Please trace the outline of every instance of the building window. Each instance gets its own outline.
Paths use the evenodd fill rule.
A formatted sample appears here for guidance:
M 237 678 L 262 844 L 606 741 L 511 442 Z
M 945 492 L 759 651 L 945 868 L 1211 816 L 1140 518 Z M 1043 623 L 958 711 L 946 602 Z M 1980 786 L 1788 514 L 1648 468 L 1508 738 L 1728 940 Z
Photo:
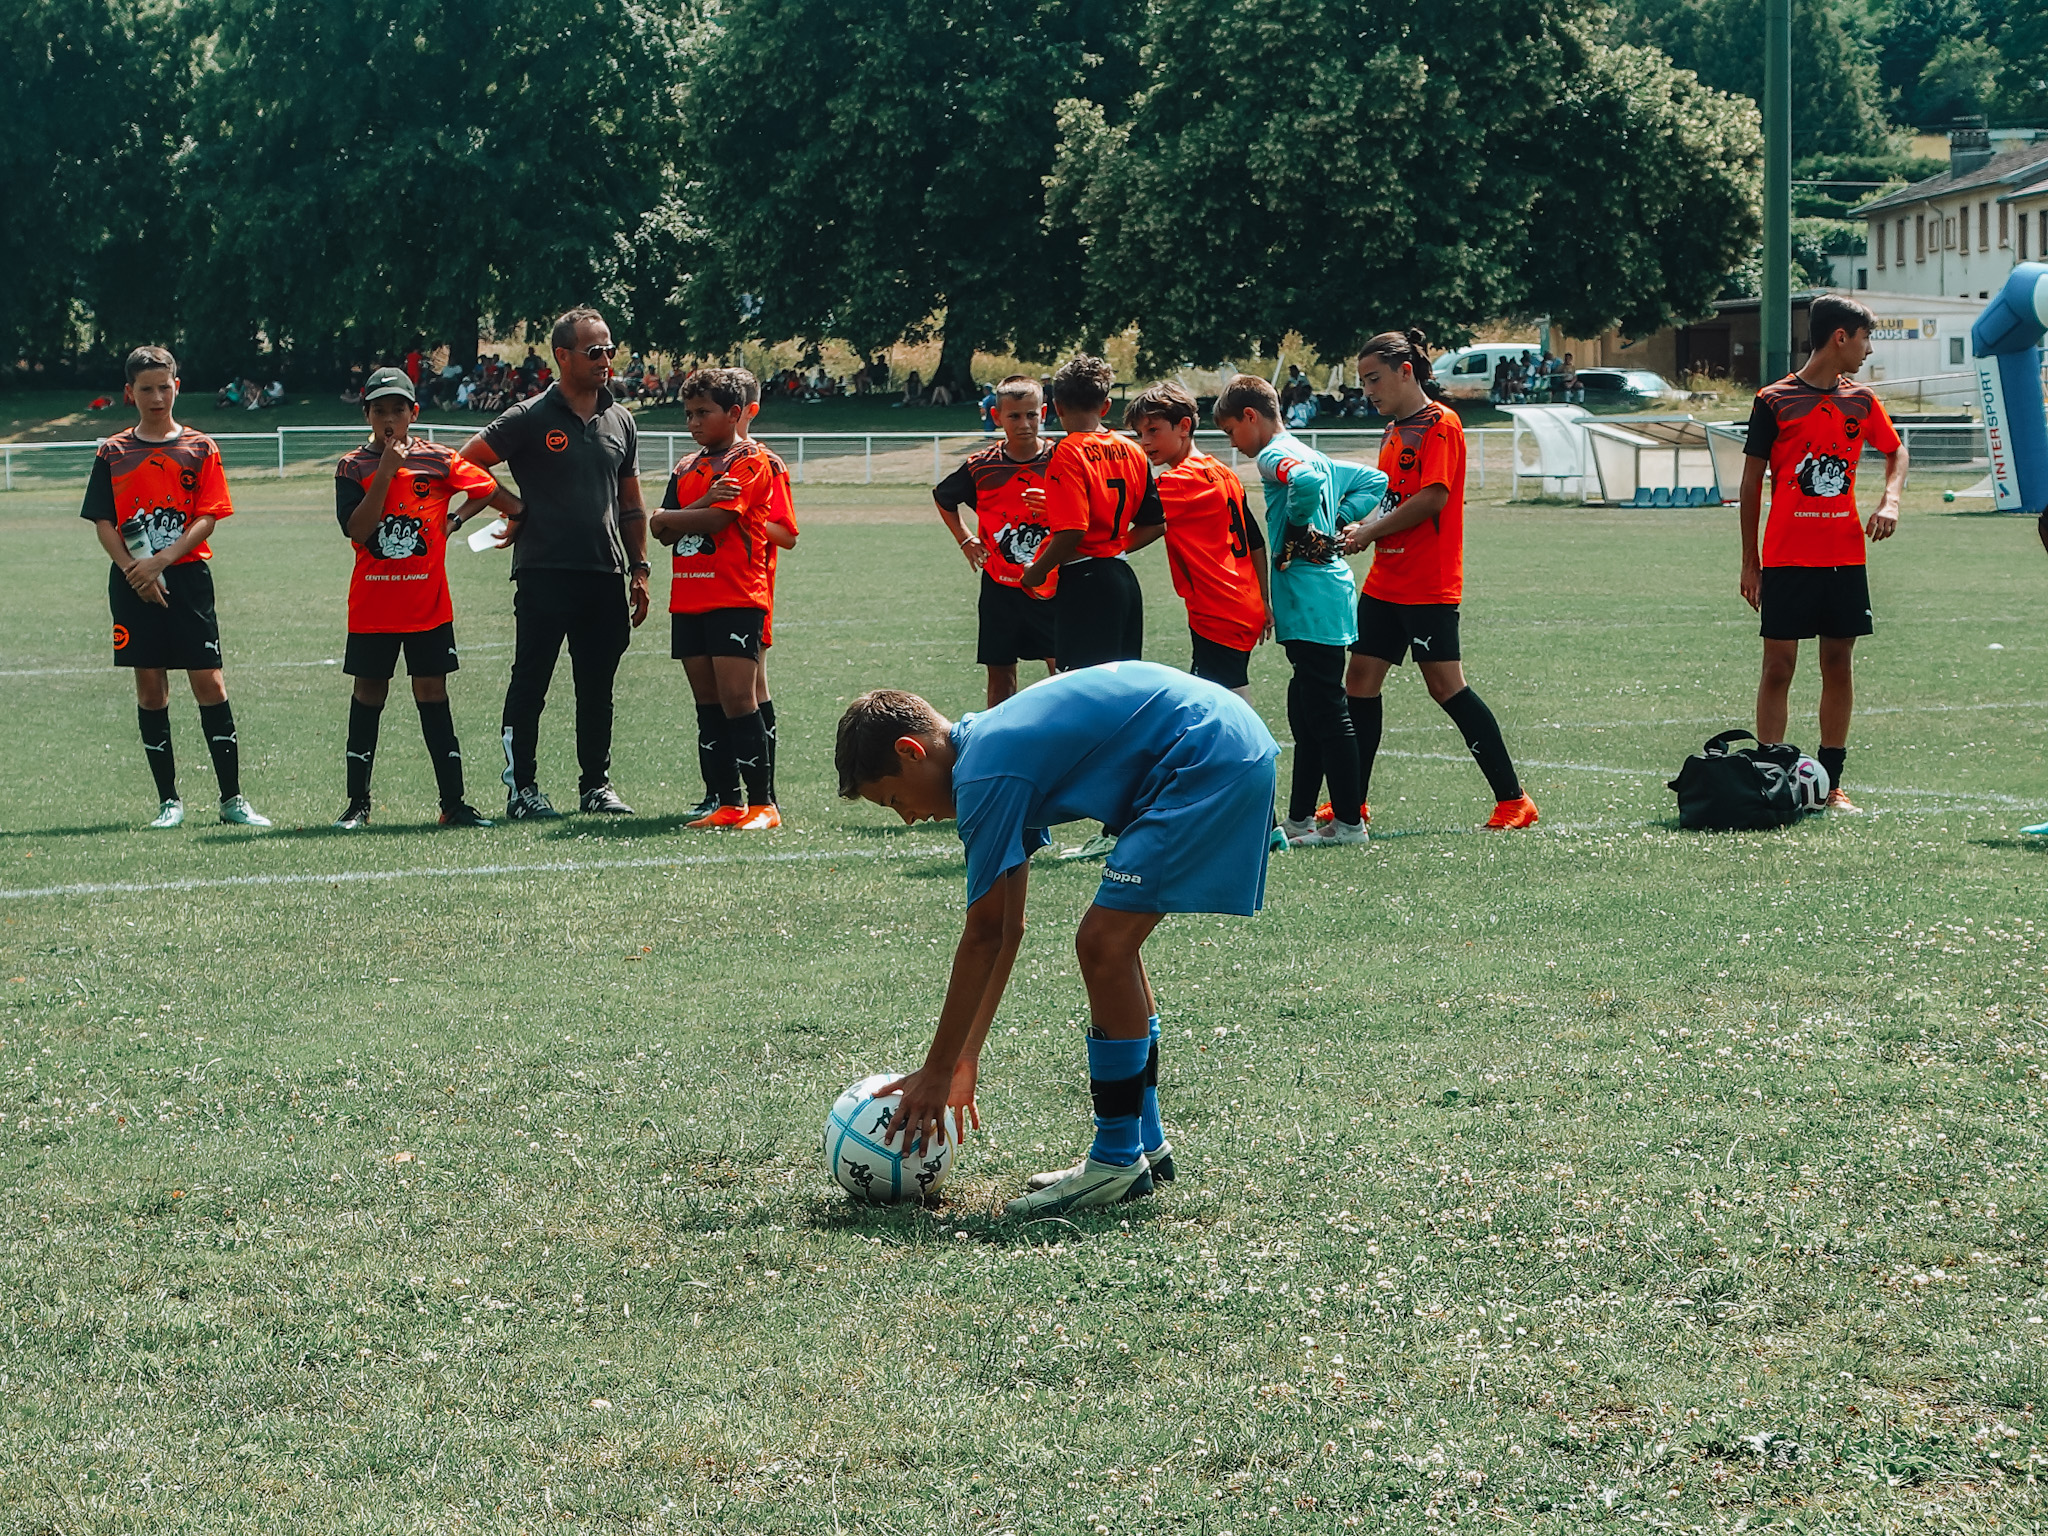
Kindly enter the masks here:
M 1868 278 L 1868 268 L 1860 266 L 1856 268 L 1856 288 L 1860 290 L 1868 289 L 1869 285 Z
M 1964 338 L 1958 336 L 1949 338 L 1949 362 L 1951 366 L 1961 366 L 1964 361 L 1963 350 Z
M 2023 211 L 2017 221 L 2016 234 L 2017 238 L 2017 257 L 2019 261 L 2026 261 L 2028 257 L 2028 222 Z
M 1989 206 L 1988 201 L 1981 201 L 1978 205 L 1978 250 L 1987 252 L 1990 248 L 1989 238 L 1990 232 Z
M 1870 244 L 1879 270 L 1884 270 L 1886 266 L 1886 231 L 1881 223 L 1872 223 Z
M 2000 248 L 2007 248 L 2010 244 L 2010 232 L 2009 228 L 2010 212 L 2009 206 L 2001 201 L 1998 212 L 1998 243 Z
M 2039 215 L 2037 248 L 2042 257 L 2048 257 L 2048 209 L 2044 209 Z
M 1956 226 L 1957 220 L 1953 217 L 1944 217 L 1942 223 L 1942 250 L 1956 249 Z
M 1924 262 L 1926 258 L 1926 215 L 1916 215 L 1914 222 L 1914 245 L 1916 262 Z
M 1896 220 L 1895 264 L 1902 268 L 1906 263 L 1906 221 L 1902 218 Z

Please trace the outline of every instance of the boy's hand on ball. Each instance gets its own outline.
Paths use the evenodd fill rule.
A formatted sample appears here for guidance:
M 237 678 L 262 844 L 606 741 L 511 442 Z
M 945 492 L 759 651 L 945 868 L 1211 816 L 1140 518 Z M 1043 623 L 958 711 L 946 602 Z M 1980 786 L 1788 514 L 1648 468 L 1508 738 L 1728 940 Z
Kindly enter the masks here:
M 976 1097 L 978 1073 L 978 1059 L 963 1058 L 953 1073 L 948 1106 L 953 1112 L 956 1135 L 962 1142 L 968 1129 L 980 1130 Z
M 919 1149 L 930 1141 L 945 1141 L 945 1113 L 949 1105 L 953 1074 L 932 1074 L 928 1068 L 921 1068 L 905 1077 L 876 1089 L 871 1097 L 877 1100 L 900 1094 L 900 1104 L 883 1139 L 883 1145 L 894 1148 L 900 1139 L 905 1153 Z

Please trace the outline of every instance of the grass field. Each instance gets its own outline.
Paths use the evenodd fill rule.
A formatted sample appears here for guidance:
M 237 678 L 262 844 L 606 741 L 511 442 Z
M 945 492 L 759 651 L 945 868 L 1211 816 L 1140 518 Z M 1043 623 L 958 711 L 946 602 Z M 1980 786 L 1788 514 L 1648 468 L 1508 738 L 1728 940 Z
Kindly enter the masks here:
M 617 780 L 637 819 L 441 833 L 410 708 L 388 710 L 372 830 L 336 836 L 346 680 L 338 672 L 347 553 L 319 484 L 242 481 L 216 566 L 248 791 L 279 830 L 139 830 L 153 803 L 127 684 L 105 662 L 104 568 L 69 492 L 0 499 L 5 568 L 0 878 L 0 1510 L 17 1532 L 141 1531 L 1226 1532 L 1445 1528 L 1904 1531 L 2040 1528 L 2048 1378 L 2048 1200 L 2040 1120 L 2048 1070 L 2048 852 L 2013 833 L 2048 809 L 2047 567 L 2026 523 L 1941 511 L 1938 480 L 1917 476 L 1905 525 L 1872 565 L 1879 634 L 1862 648 L 1849 787 L 1872 814 L 1750 836 L 1679 834 L 1664 781 L 1706 735 L 1747 718 L 1759 647 L 1735 589 L 1734 515 L 1479 505 L 1471 515 L 1466 655 L 1545 813 L 1535 832 L 1481 836 L 1485 786 L 1412 674 L 1391 685 L 1371 847 L 1278 857 L 1260 919 L 1173 919 L 1149 949 L 1166 1019 L 1165 1108 L 1183 1177 L 1155 1202 L 1021 1230 L 994 1215 L 1024 1176 L 1077 1150 L 1087 1115 L 1071 932 L 1095 875 L 1050 863 L 1033 874 L 1035 923 L 983 1071 L 985 1124 L 936 1209 L 855 1209 L 818 1167 L 821 1118 L 840 1086 L 921 1052 L 958 928 L 963 861 L 950 827 L 906 829 L 831 798 L 830 727 L 846 698 L 884 682 L 973 708 L 971 585 L 916 492 L 836 491 L 807 500 L 804 544 L 784 565 L 775 677 L 788 828 L 750 841 L 678 830 L 696 790 L 686 694 L 654 621 L 622 668 Z M 484 807 L 511 630 L 502 556 L 452 555 L 466 665 L 451 687 Z M 1141 555 L 1154 657 L 1183 661 L 1186 635 L 1159 561 Z M 543 786 L 573 789 L 566 668 L 544 725 Z M 173 710 L 188 803 L 212 791 L 189 697 Z M 1253 687 L 1278 729 L 1282 666 L 1261 651 Z M 1811 743 L 1812 679 L 1800 679 L 1794 739 Z

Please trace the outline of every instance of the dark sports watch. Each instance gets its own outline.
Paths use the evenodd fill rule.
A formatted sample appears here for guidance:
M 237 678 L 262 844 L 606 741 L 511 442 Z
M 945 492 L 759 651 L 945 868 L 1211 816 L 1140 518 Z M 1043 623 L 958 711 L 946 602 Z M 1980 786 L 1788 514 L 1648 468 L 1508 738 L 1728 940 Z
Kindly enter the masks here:
M 629 563 L 629 575 L 642 575 L 651 574 L 651 565 L 645 558 Z

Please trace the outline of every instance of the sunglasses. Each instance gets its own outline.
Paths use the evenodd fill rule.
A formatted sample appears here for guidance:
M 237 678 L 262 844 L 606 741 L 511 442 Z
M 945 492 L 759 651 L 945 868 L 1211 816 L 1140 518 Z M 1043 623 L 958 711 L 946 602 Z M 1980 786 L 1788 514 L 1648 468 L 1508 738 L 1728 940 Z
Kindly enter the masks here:
M 622 344 L 614 343 L 609 345 L 601 344 L 593 344 L 581 350 L 583 356 L 593 361 L 613 359 L 622 349 Z

